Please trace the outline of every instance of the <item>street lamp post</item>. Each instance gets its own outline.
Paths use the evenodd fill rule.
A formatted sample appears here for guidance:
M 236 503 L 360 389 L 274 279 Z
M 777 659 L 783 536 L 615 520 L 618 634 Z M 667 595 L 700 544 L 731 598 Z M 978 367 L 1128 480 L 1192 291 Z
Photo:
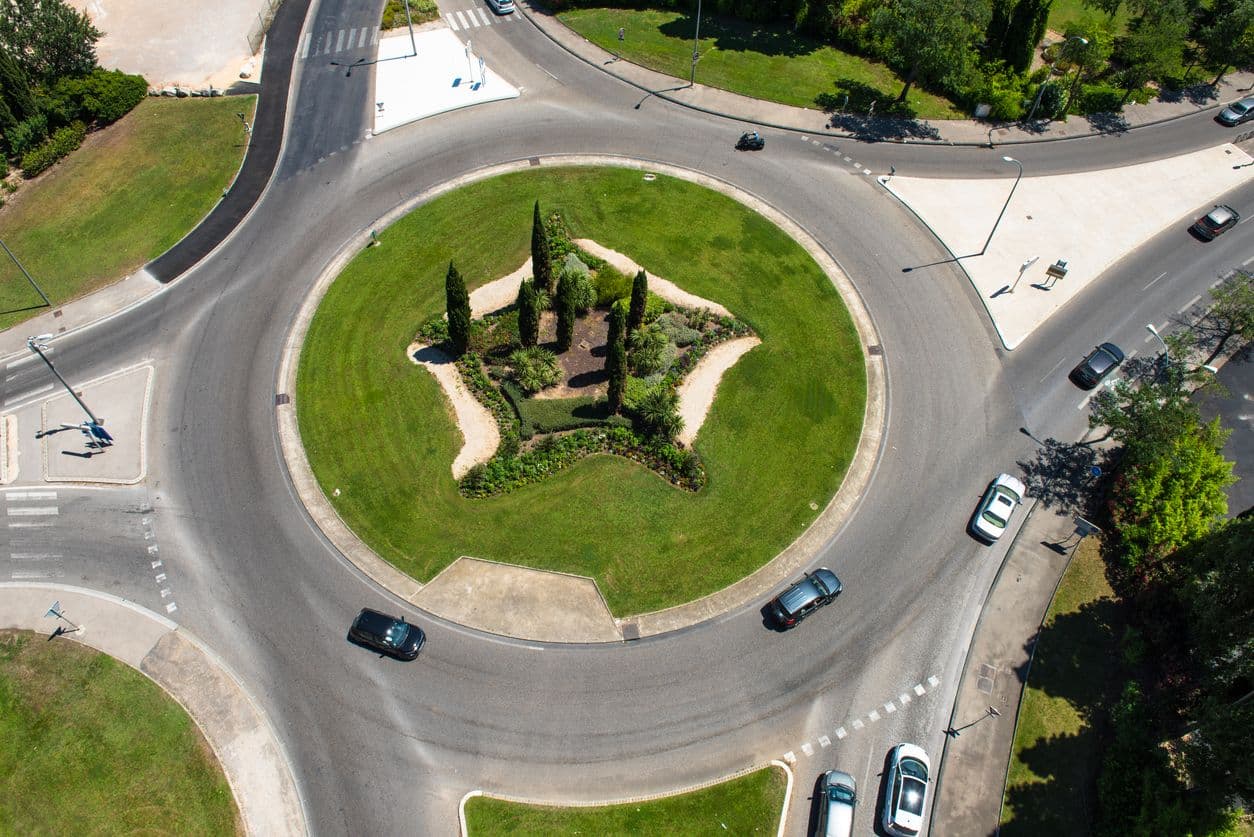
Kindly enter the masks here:
M 53 374 L 85 412 L 89 418 L 92 425 L 103 426 L 104 421 L 94 415 L 85 403 L 59 373 L 48 357 L 44 354 L 43 349 L 47 348 L 47 341 L 53 337 L 50 333 L 27 338 L 27 347 L 42 359 Z
M 1082 74 L 1083 66 L 1078 62 L 1076 62 L 1076 73 L 1069 91 L 1065 106 L 1062 110 L 1064 118 L 1068 111 L 1074 95 L 1075 89 L 1078 84 Z M 1082 47 L 1087 47 L 1089 42 L 1085 37 L 1073 35 L 1067 38 L 1065 42 L 1078 41 Z
M 49 298 L 42 290 L 13 253 L 0 239 L 0 246 L 15 264 L 41 297 L 45 305 L 49 307 L 52 305 Z
M 1203 364 L 1197 365 L 1190 364 L 1182 359 L 1174 361 L 1170 357 L 1168 345 L 1153 324 L 1147 324 L 1146 329 L 1159 343 L 1162 347 L 1163 353 L 1163 367 L 1173 370 L 1179 368 L 1181 372 L 1181 380 L 1173 383 L 1178 386 L 1182 383 L 1183 373 L 1188 366 L 1193 366 L 1194 370 L 1200 369 L 1212 374 L 1218 374 L 1218 368 L 1212 365 Z
M 696 23 L 694 33 L 694 44 L 692 58 L 692 63 L 689 88 L 695 86 L 695 71 L 699 55 L 699 31 L 701 15 L 701 0 L 698 0 Z
M 1006 162 L 1013 163 L 1018 167 L 1018 172 L 1014 183 L 981 251 L 975 255 L 980 256 L 984 255 L 999 224 L 1007 208 L 1021 178 L 1023 174 L 1023 168 L 1021 162 L 1009 156 L 1003 156 L 1002 160 Z

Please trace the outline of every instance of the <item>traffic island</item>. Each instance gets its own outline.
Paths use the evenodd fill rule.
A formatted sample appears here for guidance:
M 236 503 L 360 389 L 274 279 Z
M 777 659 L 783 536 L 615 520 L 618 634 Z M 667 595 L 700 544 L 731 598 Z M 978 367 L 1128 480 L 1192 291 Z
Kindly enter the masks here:
M 104 376 L 74 389 L 75 398 L 65 391 L 44 402 L 37 436 L 41 444 L 44 480 L 50 482 L 137 484 L 146 476 L 146 428 L 154 371 L 153 367 L 145 365 Z M 95 429 L 84 405 L 101 421 Z

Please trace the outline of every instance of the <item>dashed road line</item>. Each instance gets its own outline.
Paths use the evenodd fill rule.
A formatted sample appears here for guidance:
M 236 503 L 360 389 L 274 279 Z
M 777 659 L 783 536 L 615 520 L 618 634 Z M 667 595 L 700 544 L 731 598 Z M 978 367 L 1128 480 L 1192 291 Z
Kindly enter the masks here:
M 853 730 L 859 730 L 863 729 L 865 725 L 861 719 L 855 719 L 852 723 Z
M 843 740 L 848 734 L 847 730 L 842 726 L 835 731 L 837 738 Z
M 910 695 L 903 693 L 898 696 L 898 700 L 902 705 L 903 709 L 911 700 Z
M 6 511 L 9 516 L 54 516 L 59 514 L 59 509 L 55 506 L 41 506 L 37 507 L 8 507 Z
M 939 685 L 940 681 L 936 676 L 928 676 L 928 682 L 930 687 L 935 688 Z
M 879 713 L 877 710 L 873 710 L 867 715 L 871 722 L 876 722 L 881 719 Z
M 30 491 L 21 490 L 17 491 L 10 491 L 5 493 L 5 498 L 7 502 L 32 500 L 55 500 L 58 494 L 54 491 Z
M 1201 300 L 1201 295 L 1199 294 L 1191 299 L 1181 308 L 1176 312 L 1179 314 L 1183 314 Z
M 801 748 L 803 753 L 808 757 L 812 756 L 814 752 L 813 746 L 809 742 L 802 744 Z
M 916 684 L 913 688 L 915 695 L 921 697 L 926 693 L 926 689 L 920 684 Z
M 830 747 L 831 741 L 829 737 L 825 735 L 821 735 L 818 739 L 821 748 L 825 748 Z
M 1037 383 L 1042 383 L 1060 367 L 1066 359 L 1065 357 L 1059 360 Z
M 891 714 L 895 712 L 897 708 L 895 704 L 891 700 L 883 705 L 886 714 Z
M 1146 290 L 1153 285 L 1166 276 L 1167 274 L 1165 271 L 1158 276 L 1143 287 L 1143 290 Z

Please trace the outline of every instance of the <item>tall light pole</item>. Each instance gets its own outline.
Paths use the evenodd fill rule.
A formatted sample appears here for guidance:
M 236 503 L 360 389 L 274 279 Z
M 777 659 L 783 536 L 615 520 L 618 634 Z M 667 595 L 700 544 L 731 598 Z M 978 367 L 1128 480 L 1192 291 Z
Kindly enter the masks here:
M 1082 74 L 1083 66 L 1077 60 L 1076 65 L 1076 73 L 1067 98 L 1066 103 L 1062 111 L 1064 118 L 1068 111 L 1074 95 L 1075 89 L 1078 84 Z M 1068 37 L 1064 43 L 1068 43 L 1074 40 L 1079 42 L 1082 47 L 1087 47 L 1089 43 L 1088 39 L 1081 36 L 1072 35 Z
M 1162 347 L 1164 358 L 1170 363 L 1169 348 L 1161 336 L 1159 332 L 1153 324 L 1147 324 L 1145 327 L 1148 332 L 1157 340 Z
M 42 359 L 50 370 L 89 417 L 91 424 L 98 426 L 103 426 L 103 420 L 96 417 L 73 389 L 56 369 L 48 357 L 44 354 L 43 349 L 47 348 L 47 341 L 53 338 L 52 334 L 44 334 L 27 338 L 27 347 Z
M 696 23 L 694 33 L 694 42 L 690 80 L 689 88 L 695 86 L 695 70 L 699 56 L 699 31 L 701 15 L 701 0 L 697 0 L 697 12 Z
M 9 249 L 0 239 L 0 246 L 15 264 L 41 297 L 46 307 L 51 307 L 51 301 L 16 257 Z
M 1016 159 L 1009 156 L 1003 156 L 1001 160 L 1014 164 L 1019 168 L 1013 185 L 981 251 L 975 255 L 980 256 L 984 255 L 999 224 L 1007 208 L 1021 178 L 1023 174 L 1023 168 L 1021 162 Z

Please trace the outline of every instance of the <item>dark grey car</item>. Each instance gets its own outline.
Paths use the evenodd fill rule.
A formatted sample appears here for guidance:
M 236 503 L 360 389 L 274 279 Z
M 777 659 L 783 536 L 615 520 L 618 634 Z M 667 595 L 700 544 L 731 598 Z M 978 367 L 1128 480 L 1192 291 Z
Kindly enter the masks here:
M 1075 367 L 1070 374 L 1071 380 L 1083 389 L 1090 390 L 1094 388 L 1118 368 L 1125 358 L 1123 351 L 1117 346 L 1112 343 L 1107 342 L 1098 346 Z
M 1254 95 L 1239 100 L 1228 105 L 1219 112 L 1216 117 L 1217 121 L 1227 126 L 1236 126 L 1254 118 Z
M 791 628 L 820 607 L 829 603 L 842 591 L 843 585 L 835 574 L 827 568 L 819 568 L 784 591 L 771 602 L 768 609 L 773 621 L 781 628 Z
M 425 642 L 425 633 L 417 626 L 406 622 L 403 618 L 399 619 L 368 608 L 361 611 L 350 626 L 348 637 L 350 641 L 402 660 L 414 660 Z
M 1230 229 L 1238 223 L 1240 219 L 1239 213 L 1231 207 L 1226 205 L 1216 205 L 1213 209 L 1194 223 L 1190 229 L 1196 235 L 1207 242 Z

